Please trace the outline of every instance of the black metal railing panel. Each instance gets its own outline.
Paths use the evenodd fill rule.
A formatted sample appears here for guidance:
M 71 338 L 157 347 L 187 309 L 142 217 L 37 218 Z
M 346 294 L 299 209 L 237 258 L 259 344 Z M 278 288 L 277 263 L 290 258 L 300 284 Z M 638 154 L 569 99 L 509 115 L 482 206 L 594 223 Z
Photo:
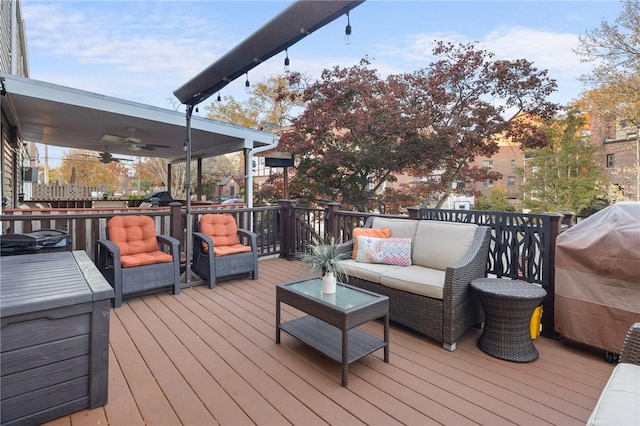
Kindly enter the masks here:
M 488 274 L 494 274 L 499 277 L 507 277 L 535 283 L 543 284 L 548 276 L 549 270 L 548 265 L 551 242 L 551 216 L 502 212 L 469 211 L 451 210 L 440 210 L 421 208 L 419 212 L 419 219 L 469 223 L 492 227 L 491 242 L 487 270 Z

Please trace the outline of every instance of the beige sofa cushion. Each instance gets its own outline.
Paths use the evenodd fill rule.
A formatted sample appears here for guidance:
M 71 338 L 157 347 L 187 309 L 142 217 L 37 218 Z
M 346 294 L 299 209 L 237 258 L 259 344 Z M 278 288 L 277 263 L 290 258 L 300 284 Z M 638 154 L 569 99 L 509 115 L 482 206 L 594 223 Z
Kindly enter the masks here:
M 380 284 L 396 289 L 437 299 L 443 299 L 443 291 L 446 272 L 445 271 L 422 267 L 423 266 L 408 266 L 386 271 L 380 276 Z
M 418 220 L 385 218 L 375 217 L 372 224 L 373 228 L 390 228 L 390 237 L 399 238 L 415 238 L 416 230 L 418 224 Z
M 448 266 L 456 264 L 468 251 L 473 241 L 477 227 L 477 225 L 472 224 L 445 222 L 427 220 L 423 220 L 418 223 L 413 244 L 412 259 L 412 264 L 445 271 Z
M 620 363 L 614 369 L 587 423 L 587 426 L 622 425 L 640 425 L 640 366 L 628 363 Z
M 341 268 L 345 271 L 348 276 L 358 278 L 378 284 L 380 284 L 380 275 L 395 269 L 407 268 L 403 266 L 357 262 L 353 258 L 339 261 Z

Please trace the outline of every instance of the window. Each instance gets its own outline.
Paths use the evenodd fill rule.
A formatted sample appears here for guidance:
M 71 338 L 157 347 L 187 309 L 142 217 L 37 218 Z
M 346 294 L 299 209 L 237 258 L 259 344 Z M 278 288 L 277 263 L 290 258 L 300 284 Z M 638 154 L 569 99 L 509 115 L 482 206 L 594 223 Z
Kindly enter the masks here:
M 483 187 L 486 188 L 493 188 L 494 186 L 494 181 L 492 180 L 487 180 L 483 182 Z
M 507 181 L 507 185 L 510 186 L 515 186 L 516 184 L 516 177 L 514 176 L 508 176 Z
M 513 159 L 511 161 L 511 167 L 514 168 L 516 167 L 516 161 L 517 160 Z
M 493 161 L 491 160 L 483 160 L 483 167 L 491 169 L 493 168 Z
M 607 166 L 605 167 L 610 168 L 616 167 L 615 166 L 615 154 L 607 154 L 606 156 Z

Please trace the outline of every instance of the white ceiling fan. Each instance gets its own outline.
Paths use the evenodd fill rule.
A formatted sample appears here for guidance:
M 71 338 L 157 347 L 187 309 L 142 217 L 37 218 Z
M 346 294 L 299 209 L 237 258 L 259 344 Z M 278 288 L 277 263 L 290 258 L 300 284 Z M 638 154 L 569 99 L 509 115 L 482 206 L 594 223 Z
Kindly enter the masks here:
M 81 155 L 89 157 L 98 158 L 100 162 L 104 164 L 108 164 L 112 162 L 117 162 L 132 161 L 134 161 L 130 159 L 113 157 L 111 153 L 109 153 L 107 148 L 106 146 L 104 152 L 100 153 L 97 155 L 85 154 L 81 154 Z
M 113 143 L 126 145 L 127 150 L 131 152 L 138 152 L 142 150 L 154 150 L 157 148 L 168 148 L 170 147 L 165 145 L 151 144 L 143 143 L 142 139 L 136 136 L 137 129 L 133 127 L 128 128 L 130 135 L 128 136 L 113 135 L 109 134 L 104 134 L 100 139 L 101 141 Z

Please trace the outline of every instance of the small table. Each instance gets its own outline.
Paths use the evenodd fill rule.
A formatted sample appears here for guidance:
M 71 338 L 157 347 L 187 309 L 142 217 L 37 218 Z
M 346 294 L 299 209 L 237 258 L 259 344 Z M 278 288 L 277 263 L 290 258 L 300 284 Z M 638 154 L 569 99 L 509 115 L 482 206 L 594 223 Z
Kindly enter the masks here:
M 472 281 L 471 286 L 477 293 L 485 315 L 484 331 L 478 341 L 478 347 L 486 353 L 498 358 L 516 362 L 528 362 L 536 360 L 539 355 L 532 341 L 530 333 L 530 322 L 534 309 L 540 304 L 547 293 L 544 289 L 537 285 L 518 280 L 508 280 L 496 278 L 480 278 Z
M 344 284 L 338 282 L 336 294 L 322 294 L 322 278 L 317 278 L 278 285 L 276 289 L 276 344 L 280 343 L 281 330 L 342 364 L 342 386 L 347 387 L 348 365 L 353 362 L 379 349 L 384 347 L 384 362 L 389 363 L 389 301 L 388 297 Z M 383 318 L 384 326 L 384 335 L 382 339 L 354 327 L 379 318 Z M 304 312 L 310 314 L 281 324 L 281 303 L 285 303 Z

